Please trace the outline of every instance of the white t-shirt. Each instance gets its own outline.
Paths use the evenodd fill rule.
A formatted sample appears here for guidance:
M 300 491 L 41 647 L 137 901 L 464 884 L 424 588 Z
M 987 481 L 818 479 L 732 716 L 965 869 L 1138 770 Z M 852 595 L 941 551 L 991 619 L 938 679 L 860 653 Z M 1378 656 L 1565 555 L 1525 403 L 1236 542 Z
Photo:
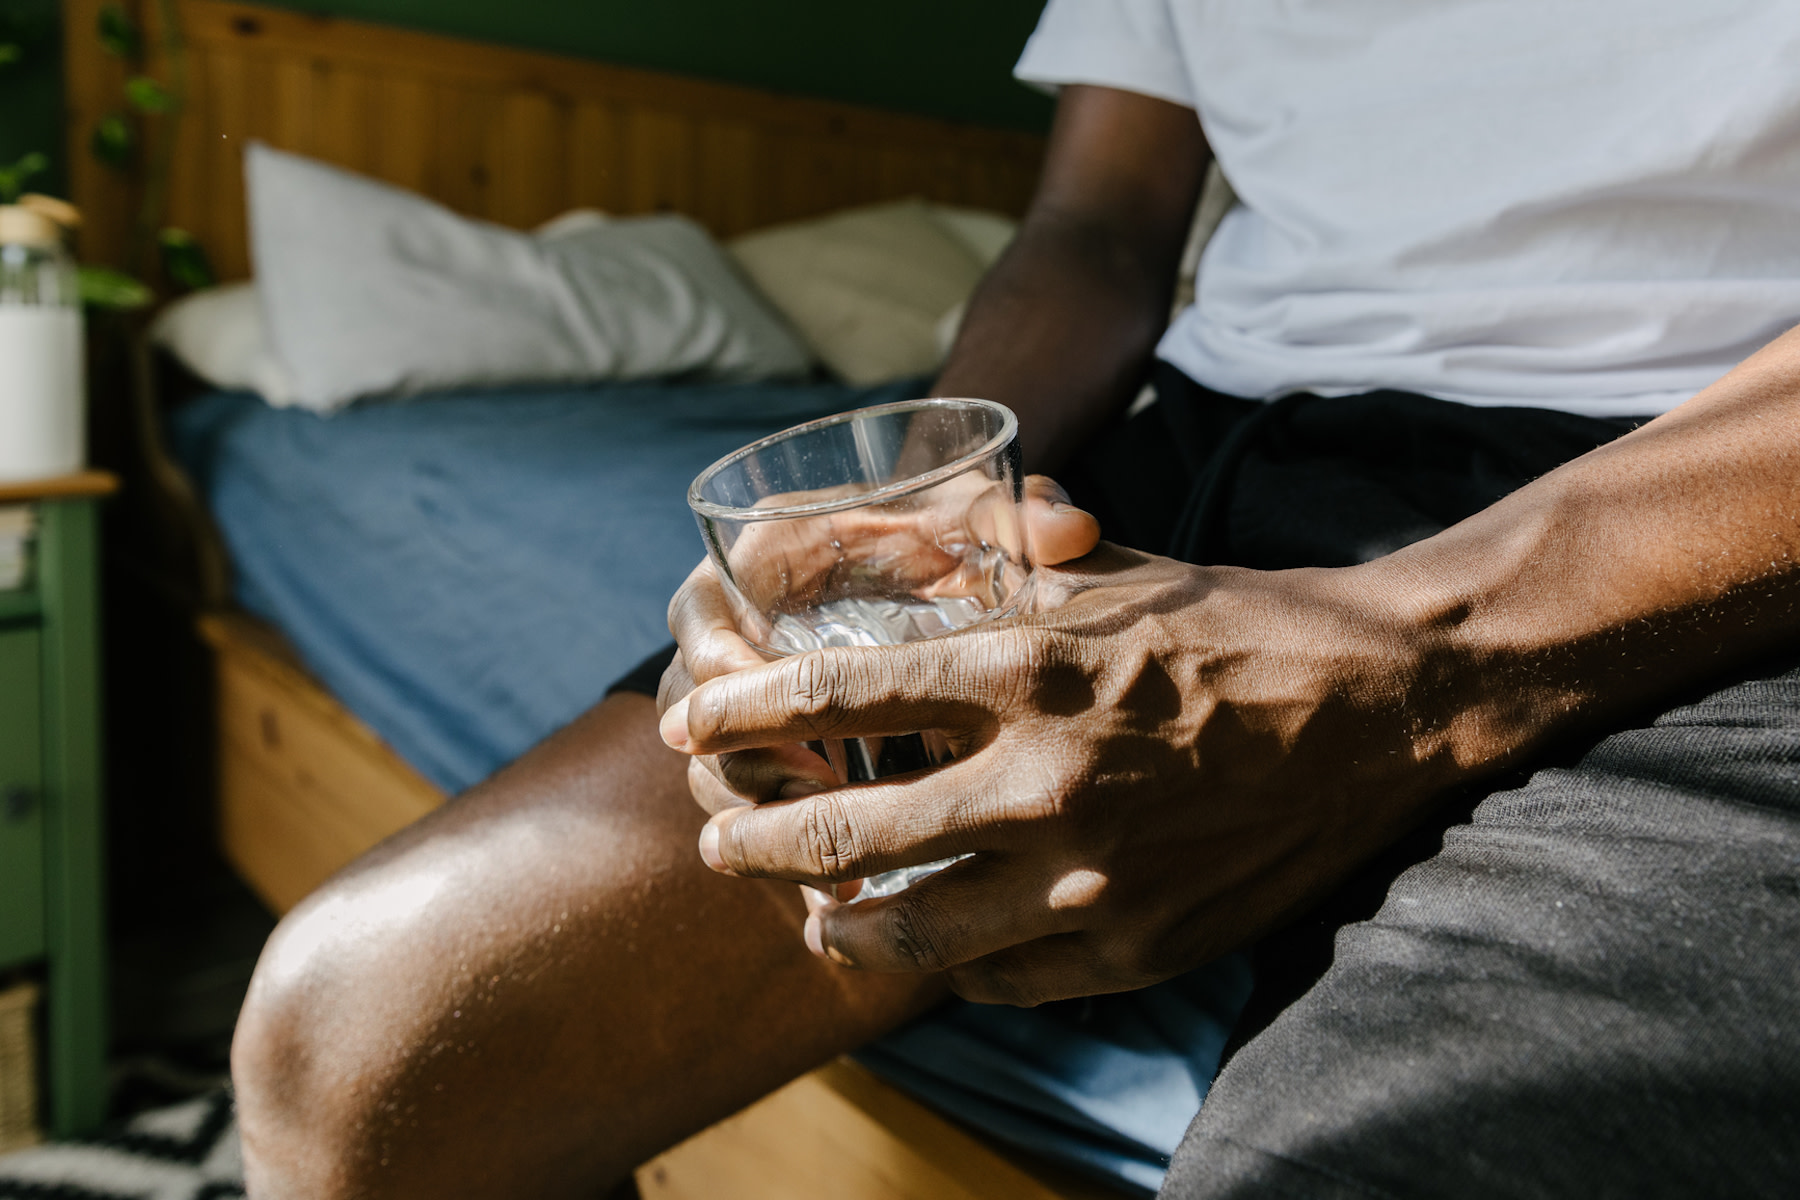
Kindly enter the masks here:
M 1209 388 L 1250 398 L 1397 388 L 1475 404 L 1536 406 L 1597 415 L 1647 414 L 1676 406 L 1800 320 L 1800 0 L 1051 0 L 1016 70 L 1026 82 L 1099 84 L 1195 107 L 1214 152 L 1241 199 L 1203 257 L 1197 302 L 1170 327 L 1158 354 Z

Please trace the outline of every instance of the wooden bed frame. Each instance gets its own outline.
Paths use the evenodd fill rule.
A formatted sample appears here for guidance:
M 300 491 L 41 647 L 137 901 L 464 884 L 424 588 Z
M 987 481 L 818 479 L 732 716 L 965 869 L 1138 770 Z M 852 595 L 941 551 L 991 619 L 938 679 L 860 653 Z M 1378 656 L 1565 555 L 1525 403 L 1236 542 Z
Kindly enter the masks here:
M 1043 152 L 1040 138 L 218 0 L 176 0 L 186 53 L 173 59 L 153 3 L 126 4 L 148 27 L 149 73 L 165 79 L 185 70 L 189 101 L 177 140 L 166 222 L 194 234 L 226 281 L 249 276 L 241 152 L 252 137 L 406 186 L 466 213 L 524 229 L 584 205 L 618 213 L 683 211 L 722 236 L 843 207 L 911 196 L 1020 214 L 1029 200 Z M 179 564 L 198 632 L 214 653 L 218 836 L 229 862 L 274 911 L 284 912 L 361 852 L 439 806 L 445 798 L 317 683 L 279 633 L 230 606 L 228 556 L 192 486 L 162 447 L 158 401 L 167 367 L 140 349 L 133 415 L 139 501 L 157 512 L 162 559 Z M 994 1148 L 845 1060 L 824 1067 L 646 1165 L 637 1179 L 644 1196 L 705 1200 L 829 1194 L 851 1200 L 1000 1197 L 1021 1200 L 1097 1198 L 1116 1194 Z M 82 252 L 90 262 L 123 262 L 142 195 L 135 184 L 91 159 L 84 145 L 95 120 L 114 111 L 129 69 L 91 43 L 102 0 L 65 0 L 70 182 L 87 219 Z

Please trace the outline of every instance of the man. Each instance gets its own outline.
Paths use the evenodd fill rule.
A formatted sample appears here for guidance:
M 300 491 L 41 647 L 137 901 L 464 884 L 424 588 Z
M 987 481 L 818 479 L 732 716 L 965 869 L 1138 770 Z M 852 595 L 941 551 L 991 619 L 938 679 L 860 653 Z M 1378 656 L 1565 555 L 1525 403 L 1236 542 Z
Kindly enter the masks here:
M 1106 521 L 1167 558 L 1101 545 L 1091 520 L 1038 480 L 1030 508 L 1048 596 L 1040 613 L 933 642 L 762 663 L 735 636 L 718 586 L 703 566 L 671 608 L 682 653 L 667 675 L 659 740 L 650 699 L 625 691 L 444 812 L 375 851 L 291 917 L 264 956 L 235 1051 L 253 1196 L 590 1196 L 651 1154 L 944 995 L 1017 1005 L 1142 986 L 1291 929 L 1332 928 L 1357 906 L 1330 896 L 1371 870 L 1380 912 L 1345 929 L 1323 978 L 1270 954 L 1264 980 L 1302 994 L 1235 1054 L 1177 1156 L 1166 1195 L 1763 1193 L 1800 1182 L 1800 1026 L 1793 1014 L 1800 913 L 1800 342 L 1800 220 L 1800 10 L 1776 0 L 1708 7 L 1621 0 L 1263 5 L 1211 0 L 1064 0 L 1049 7 L 1020 72 L 1064 87 L 1044 180 L 1017 242 L 981 288 L 939 391 L 1004 400 L 1018 411 L 1028 461 L 1071 473 Z M 950 734 L 958 761 L 918 778 L 844 789 L 788 744 L 925 728 Z M 1244 199 L 1206 255 L 1199 304 L 1163 336 L 1176 259 L 1212 149 Z M 976 855 L 895 899 L 861 907 L 825 898 L 832 884 L 954 853 Z M 1157 405 L 1119 425 L 1158 352 Z M 1411 830 L 1442 851 L 1397 877 Z

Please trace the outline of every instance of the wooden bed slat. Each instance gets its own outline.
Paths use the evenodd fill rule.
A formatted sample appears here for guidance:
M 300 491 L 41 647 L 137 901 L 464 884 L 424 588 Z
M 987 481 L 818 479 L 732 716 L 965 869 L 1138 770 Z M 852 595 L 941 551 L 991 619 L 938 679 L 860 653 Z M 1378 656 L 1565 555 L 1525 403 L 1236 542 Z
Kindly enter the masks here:
M 853 1061 L 842 1058 L 798 1080 L 639 1169 L 637 1177 L 643 1200 L 792 1200 L 796 1197 L 875 1198 L 882 1200 L 1119 1200 L 1119 1193 L 1059 1172 L 1020 1164 L 890 1086 Z
M 228 860 L 274 911 L 286 912 L 329 877 L 372 846 L 439 807 L 446 798 L 306 674 L 278 635 L 240 612 L 207 615 L 198 622 L 203 637 L 215 652 L 219 709 L 220 839 Z

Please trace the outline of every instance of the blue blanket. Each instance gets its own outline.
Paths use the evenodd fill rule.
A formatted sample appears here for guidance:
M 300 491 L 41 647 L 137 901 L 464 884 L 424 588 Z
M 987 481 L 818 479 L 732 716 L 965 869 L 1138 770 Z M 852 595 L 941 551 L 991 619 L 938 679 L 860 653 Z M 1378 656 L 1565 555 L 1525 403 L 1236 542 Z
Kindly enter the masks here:
M 665 383 L 566 391 L 472 393 L 358 407 L 327 419 L 233 394 L 204 395 L 175 414 L 172 439 L 209 500 L 237 567 L 239 602 L 283 630 L 322 682 L 430 780 L 452 793 L 478 782 L 595 703 L 613 681 L 667 640 L 666 601 L 704 552 L 684 496 L 703 467 L 749 441 L 806 419 L 917 394 L 916 383 L 867 390 L 827 384 L 726 386 Z M 1235 958 L 1145 992 L 1023 1012 L 953 1004 L 870 1049 L 869 1065 L 978 1127 L 1138 1191 L 1150 1192 L 1212 1079 L 1225 1038 L 1248 992 L 1247 968 Z

